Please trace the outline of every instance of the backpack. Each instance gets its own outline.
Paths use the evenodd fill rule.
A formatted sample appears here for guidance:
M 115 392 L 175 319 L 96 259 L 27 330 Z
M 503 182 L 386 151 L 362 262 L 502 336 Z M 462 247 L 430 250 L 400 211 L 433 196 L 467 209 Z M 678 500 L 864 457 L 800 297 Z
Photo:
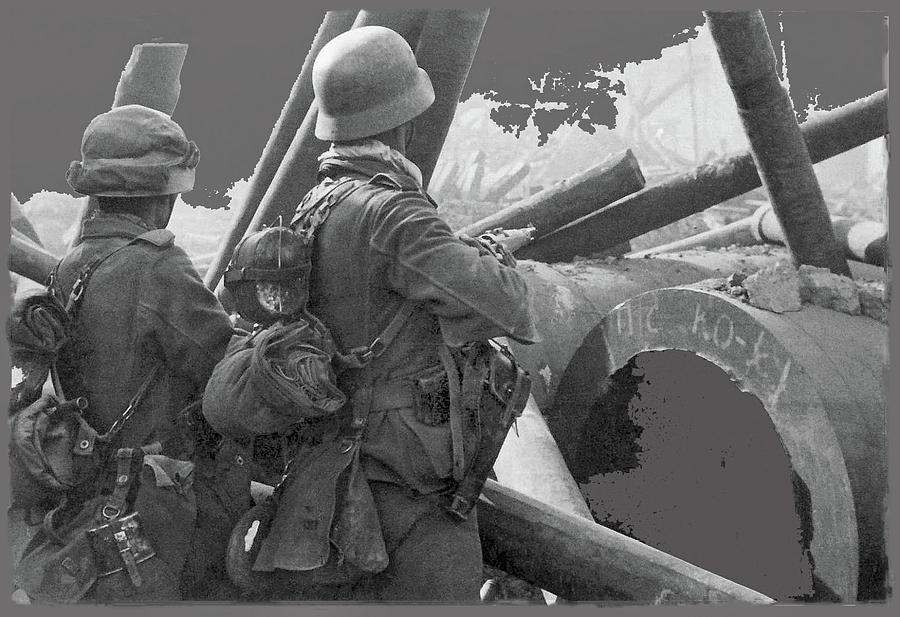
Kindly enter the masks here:
M 336 373 L 347 368 L 362 368 L 381 355 L 392 341 L 414 309 L 415 302 L 405 301 L 386 328 L 370 345 L 340 352 L 325 324 L 306 309 L 315 235 L 335 205 L 366 184 L 345 178 L 331 183 L 324 194 L 312 200 L 315 191 L 311 191 L 298 208 L 291 224 L 296 230 L 274 227 L 302 243 L 300 263 L 290 269 L 294 293 L 305 299 L 302 308 L 286 322 L 279 322 L 232 340 L 223 358 L 214 369 L 205 389 L 203 400 L 203 415 L 216 432 L 232 438 L 247 438 L 288 432 L 299 423 L 333 417 L 347 403 L 347 396 L 337 388 Z M 226 283 L 252 280 L 258 269 L 240 268 L 226 272 Z
M 78 310 L 89 281 L 97 267 L 112 255 L 142 238 L 139 236 L 128 243 L 94 259 L 82 268 L 65 302 L 56 282 L 57 265 L 45 288 L 16 302 L 7 324 L 12 366 L 21 372 L 21 380 L 11 388 L 8 425 L 10 430 L 9 452 L 12 506 L 21 508 L 44 507 L 56 503 L 63 495 L 92 479 L 112 454 L 112 442 L 123 425 L 134 412 L 152 382 L 160 371 L 161 364 L 153 368 L 116 422 L 103 435 L 92 428 L 82 416 L 90 403 L 83 397 L 66 400 L 56 368 L 61 350 L 73 339 Z M 55 393 L 41 392 L 49 375 Z

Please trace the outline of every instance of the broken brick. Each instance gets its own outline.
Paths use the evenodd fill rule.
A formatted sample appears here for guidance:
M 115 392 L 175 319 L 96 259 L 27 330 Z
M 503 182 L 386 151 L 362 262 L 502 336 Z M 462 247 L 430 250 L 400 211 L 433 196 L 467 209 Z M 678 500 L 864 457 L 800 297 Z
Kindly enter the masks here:
M 801 299 L 812 304 L 852 315 L 860 315 L 860 305 L 858 289 L 856 284 L 851 278 L 836 274 L 827 269 L 808 265 L 801 265 L 798 272 L 801 284 Z

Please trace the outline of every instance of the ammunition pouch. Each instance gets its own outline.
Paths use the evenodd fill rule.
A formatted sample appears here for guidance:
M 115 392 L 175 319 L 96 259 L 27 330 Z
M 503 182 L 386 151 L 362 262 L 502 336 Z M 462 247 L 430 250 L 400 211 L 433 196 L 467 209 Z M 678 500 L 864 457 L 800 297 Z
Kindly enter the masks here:
M 424 375 L 415 380 L 414 389 L 415 394 L 414 405 L 417 420 L 429 426 L 436 426 L 446 423 L 450 417 L 450 399 L 447 373 L 442 366 L 425 371 Z
M 354 397 L 353 412 L 345 428 L 333 432 L 316 445 L 302 447 L 290 464 L 281 482 L 266 502 L 251 509 L 236 525 L 229 541 L 226 564 L 230 579 L 247 594 L 269 598 L 274 594 L 284 593 L 293 598 L 315 599 L 316 589 L 323 586 L 339 586 L 352 584 L 363 577 L 382 571 L 389 563 L 373 496 L 360 464 L 359 447 L 372 397 Z
M 467 344 L 454 355 L 445 347 L 441 350 L 442 360 L 448 377 L 449 411 L 453 444 L 455 488 L 449 495 L 444 508 L 456 518 L 465 520 L 478 498 L 510 428 L 521 414 L 530 394 L 531 380 L 526 370 L 518 365 L 508 348 L 494 341 Z
M 155 454 L 159 444 L 138 450 L 122 448 L 117 451 L 114 487 L 106 492 L 78 501 L 64 499 L 60 505 L 45 516 L 43 527 L 30 544 L 14 572 L 15 585 L 27 593 L 32 601 L 56 603 L 87 601 L 101 603 L 126 602 L 162 602 L 180 600 L 179 577 L 188 550 L 196 516 L 196 505 L 192 484 L 193 463 Z
M 12 506 L 26 508 L 52 506 L 67 492 L 95 478 L 103 460 L 108 459 L 109 449 L 98 433 L 82 418 L 81 411 L 87 406 L 83 397 L 70 401 L 59 401 L 52 395 L 46 394 L 11 416 L 8 421 L 10 432 L 9 456 Z

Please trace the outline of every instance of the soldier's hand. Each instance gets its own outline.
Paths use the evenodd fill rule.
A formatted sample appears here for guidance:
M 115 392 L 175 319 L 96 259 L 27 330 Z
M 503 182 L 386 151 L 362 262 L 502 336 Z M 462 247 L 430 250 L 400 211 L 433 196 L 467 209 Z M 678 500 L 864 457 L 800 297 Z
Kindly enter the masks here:
M 483 242 L 466 234 L 458 234 L 457 236 L 459 240 L 468 245 L 479 250 L 479 255 L 485 255 L 492 254 L 484 244 Z
M 485 233 L 476 238 L 463 234 L 458 234 L 458 238 L 463 242 L 479 250 L 479 255 L 491 255 L 501 263 L 509 267 L 516 268 L 516 262 L 513 256 L 493 234 Z

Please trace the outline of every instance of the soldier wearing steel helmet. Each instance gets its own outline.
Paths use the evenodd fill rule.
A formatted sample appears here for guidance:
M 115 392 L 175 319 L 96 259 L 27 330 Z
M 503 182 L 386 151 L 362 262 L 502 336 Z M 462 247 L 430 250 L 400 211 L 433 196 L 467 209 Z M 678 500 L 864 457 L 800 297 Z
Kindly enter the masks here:
M 60 263 L 56 276 L 59 289 L 70 290 L 83 267 L 97 257 L 108 255 L 94 270 L 79 307 L 77 335 L 60 362 L 60 380 L 67 397 L 84 396 L 90 403 L 84 418 L 101 433 L 110 427 L 157 364 L 163 369 L 147 389 L 139 409 L 122 428 L 120 447 L 139 447 L 159 440 L 164 454 L 181 460 L 194 457 L 194 440 L 177 421 L 179 412 L 201 396 L 213 367 L 220 360 L 234 331 L 228 316 L 213 293 L 204 286 L 186 252 L 174 244 L 174 234 L 166 229 L 178 195 L 193 188 L 199 151 L 180 126 L 164 113 L 139 105 L 125 105 L 94 117 L 84 132 L 80 161 L 72 161 L 66 179 L 74 191 L 95 197 L 98 207 L 92 217 L 83 222 L 79 241 Z M 199 462 L 194 483 L 199 497 L 202 533 L 193 535 L 198 546 L 188 558 L 185 597 L 205 597 L 204 584 L 215 579 L 207 568 L 222 569 L 225 540 L 235 517 L 249 505 L 249 479 L 243 496 L 239 493 L 219 496 L 219 489 L 213 489 L 216 462 Z M 217 580 L 228 582 L 223 573 Z
M 422 171 L 404 155 L 413 135 L 415 119 L 433 104 L 434 92 L 428 75 L 417 63 L 409 44 L 391 29 L 375 26 L 354 29 L 333 39 L 318 54 L 311 74 L 318 107 L 315 136 L 332 144 L 320 158 L 319 185 L 310 193 L 313 200 L 343 181 L 347 187 L 318 232 L 310 285 L 310 310 L 328 326 L 339 349 L 347 350 L 366 346 L 387 327 L 407 299 L 417 304 L 390 345 L 365 367 L 343 371 L 337 381 L 356 409 L 364 405 L 368 414 L 360 451 L 360 463 L 373 495 L 389 562 L 385 570 L 338 594 L 339 599 L 477 602 L 483 564 L 475 512 L 465 521 L 454 520 L 437 504 L 453 483 L 454 456 L 450 423 L 421 396 L 443 371 L 439 348 L 504 335 L 526 343 L 537 339 L 529 307 L 527 286 L 510 261 L 503 263 L 476 241 L 455 236 L 422 186 Z M 445 392 L 425 392 L 425 398 L 447 396 Z

